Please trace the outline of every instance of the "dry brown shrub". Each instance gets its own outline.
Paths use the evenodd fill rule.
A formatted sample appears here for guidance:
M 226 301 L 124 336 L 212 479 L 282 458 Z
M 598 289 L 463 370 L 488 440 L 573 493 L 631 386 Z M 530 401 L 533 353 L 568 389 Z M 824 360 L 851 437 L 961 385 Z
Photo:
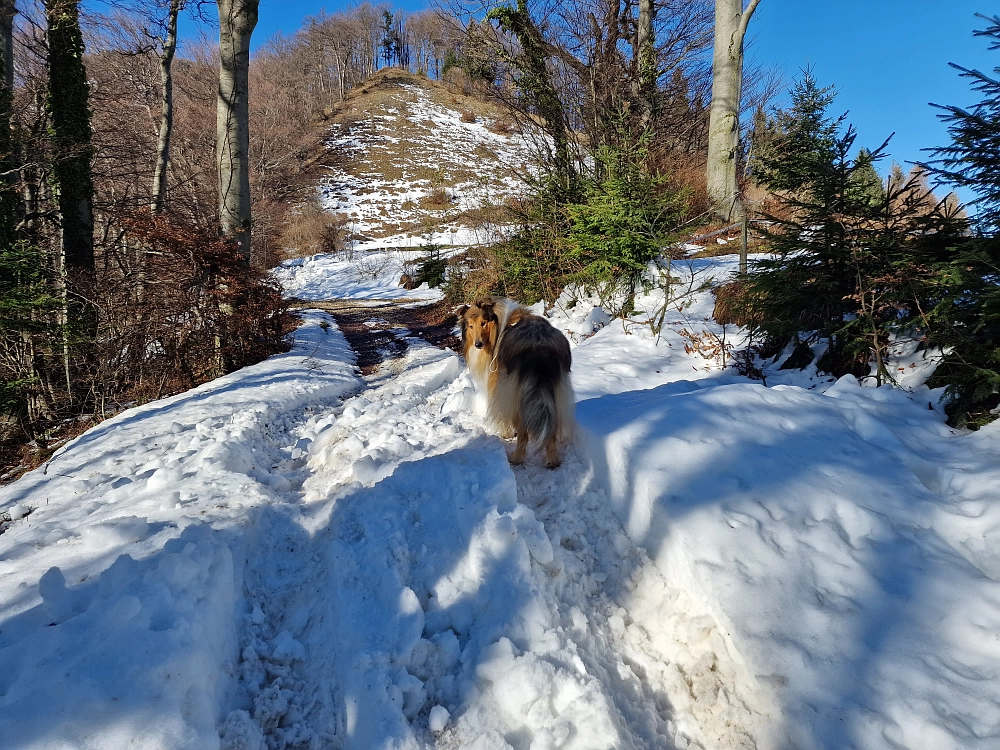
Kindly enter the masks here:
M 756 328 L 760 322 L 759 306 L 755 304 L 756 300 L 751 289 L 743 281 L 736 281 L 716 287 L 713 291 L 716 299 L 713 311 L 713 317 L 718 324 L 725 325 L 734 324 L 743 327 Z
M 502 115 L 490 121 L 487 125 L 487 129 L 497 134 L 504 135 L 512 134 L 518 130 L 516 122 L 508 115 Z
M 445 208 L 451 205 L 451 198 L 445 188 L 441 187 L 437 187 L 432 189 L 429 193 L 420 199 L 420 205 L 424 208 Z
M 105 331 L 97 359 L 103 372 L 96 373 L 95 381 L 115 390 L 109 396 L 143 401 L 188 388 L 223 374 L 257 362 L 278 351 L 288 350 L 285 339 L 293 324 L 279 287 L 264 270 L 246 268 L 234 248 L 222 239 L 192 225 L 166 217 L 139 215 L 123 222 L 132 244 L 141 247 L 147 260 L 132 283 L 104 289 L 98 302 Z
M 285 229 L 281 234 L 280 241 L 283 248 L 284 259 L 305 257 L 322 253 L 331 253 L 343 250 L 346 244 L 349 220 L 343 215 L 326 211 L 312 201 L 302 206 L 287 217 Z
M 473 246 L 464 252 L 456 254 L 449 259 L 448 281 L 445 286 L 446 298 L 451 304 L 460 304 L 484 296 L 495 294 L 502 285 L 502 280 L 499 271 L 499 260 L 493 248 L 489 246 Z
M 460 118 L 462 122 L 467 123 L 475 123 L 479 120 L 475 112 L 469 109 L 465 109 L 467 110 L 462 111 Z

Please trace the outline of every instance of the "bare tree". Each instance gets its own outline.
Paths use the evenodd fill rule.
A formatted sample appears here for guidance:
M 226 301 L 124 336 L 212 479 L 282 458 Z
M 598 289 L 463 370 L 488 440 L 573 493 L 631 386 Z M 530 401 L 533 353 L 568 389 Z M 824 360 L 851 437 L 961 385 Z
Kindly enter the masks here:
M 156 154 L 150 210 L 155 214 L 162 211 L 167 192 L 167 172 L 169 164 L 170 144 L 173 126 L 173 88 L 172 65 L 177 47 L 177 31 L 178 15 L 184 4 L 184 0 L 169 0 L 159 63 L 161 84 L 161 118 L 157 141 Z
M 67 269 L 88 273 L 94 270 L 93 217 L 93 188 L 91 168 L 92 153 L 90 115 L 88 100 L 89 88 L 84 63 L 84 45 L 78 17 L 78 0 L 46 0 L 45 8 L 48 35 L 49 103 L 56 150 L 56 160 L 53 170 L 57 185 L 64 258 Z
M 749 21 L 761 0 L 750 0 L 744 10 L 743 0 L 715 0 L 715 31 L 713 61 L 713 86 L 709 120 L 708 157 L 706 175 L 709 200 L 715 213 L 724 220 L 742 217 L 744 213 L 737 182 L 737 162 L 739 151 L 739 115 L 742 90 L 744 41 Z
M 251 36 L 258 19 L 259 0 L 217 0 L 220 29 L 220 73 L 217 107 L 216 156 L 217 160 L 220 222 L 222 235 L 234 242 L 246 264 L 250 263 L 251 251 L 250 243 L 251 215 L 250 186 L 248 83 Z
M 14 64 L 13 55 L 13 20 L 16 12 L 14 0 L 0 0 L 0 64 L 3 68 L 0 72 L 0 173 L 0 243 L 6 247 L 13 243 L 16 223 L 15 210 L 16 206 L 14 150 L 14 142 L 10 125 L 13 101 Z

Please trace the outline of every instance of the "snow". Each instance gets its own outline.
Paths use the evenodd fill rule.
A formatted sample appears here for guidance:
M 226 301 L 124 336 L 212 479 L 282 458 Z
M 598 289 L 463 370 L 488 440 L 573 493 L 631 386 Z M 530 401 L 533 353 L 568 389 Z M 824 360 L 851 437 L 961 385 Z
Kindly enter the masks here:
M 422 252 L 411 253 L 389 250 L 374 250 L 369 252 L 357 251 L 351 254 L 322 254 L 285 261 L 271 271 L 283 288 L 286 296 L 308 301 L 336 299 L 365 300 L 389 300 L 402 299 L 435 301 L 444 297 L 440 288 L 429 288 L 426 282 L 414 290 L 405 290 L 399 284 L 401 274 L 412 272 L 406 267 L 422 256 Z
M 343 337 L 328 317 L 308 311 L 293 350 L 181 395 L 121 413 L 62 448 L 49 464 L 0 490 L 6 529 L 0 536 L 0 737 L 4 748 L 183 748 L 273 750 L 288 748 L 474 748 L 508 750 L 639 748 L 1000 748 L 1000 461 L 1000 423 L 971 434 L 950 430 L 934 393 L 920 383 L 918 353 L 901 341 L 896 357 L 908 373 L 907 390 L 767 366 L 767 387 L 723 367 L 743 332 L 712 322 L 710 292 L 694 290 L 657 322 L 663 294 L 655 288 L 638 300 L 640 313 L 622 322 L 571 290 L 548 314 L 572 339 L 579 434 L 558 470 L 545 470 L 535 455 L 521 468 L 508 465 L 504 442 L 484 429 L 480 400 L 458 356 L 410 338 L 408 353 L 362 381 Z M 690 261 L 671 270 L 685 289 L 732 272 L 734 257 Z M 303 260 L 300 290 L 320 291 L 328 258 Z
M 415 247 L 428 243 L 427 231 L 432 230 L 434 243 L 447 246 L 465 246 L 485 242 L 489 231 L 464 224 L 462 212 L 487 204 L 496 205 L 524 192 L 524 178 L 532 172 L 534 141 L 545 137 L 540 133 L 503 135 L 489 130 L 485 121 L 465 122 L 461 113 L 436 101 L 422 86 L 402 83 L 395 94 L 387 95 L 397 106 L 375 105 L 360 119 L 331 127 L 326 148 L 342 157 L 351 168 L 331 167 L 320 187 L 321 202 L 325 209 L 348 218 L 352 233 L 359 237 L 353 249 L 368 250 Z M 449 204 L 431 211 L 420 207 L 422 200 L 441 190 L 446 192 Z M 400 133 L 405 132 L 405 151 L 400 145 Z

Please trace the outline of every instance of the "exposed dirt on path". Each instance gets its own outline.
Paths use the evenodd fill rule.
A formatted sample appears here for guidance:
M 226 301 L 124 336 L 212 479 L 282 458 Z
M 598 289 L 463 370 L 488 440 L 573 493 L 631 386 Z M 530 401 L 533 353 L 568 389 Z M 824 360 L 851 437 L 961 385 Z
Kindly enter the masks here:
M 460 339 L 454 334 L 457 318 L 450 304 L 441 302 L 427 304 L 417 300 L 401 299 L 390 301 L 355 301 L 351 300 L 293 301 L 293 306 L 321 309 L 333 316 L 358 358 L 358 367 L 363 375 L 371 375 L 384 361 L 401 358 L 408 349 L 406 336 L 416 336 L 435 346 L 460 351 Z

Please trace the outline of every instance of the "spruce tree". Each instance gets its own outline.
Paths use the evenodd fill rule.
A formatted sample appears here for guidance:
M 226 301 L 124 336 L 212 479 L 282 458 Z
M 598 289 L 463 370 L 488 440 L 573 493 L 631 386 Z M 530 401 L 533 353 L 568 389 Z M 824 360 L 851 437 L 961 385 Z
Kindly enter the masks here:
M 832 118 L 826 111 L 834 99 L 830 88 L 820 88 L 808 71 L 792 93 L 792 108 L 775 119 L 774 131 L 759 158 L 758 181 L 774 192 L 781 209 L 766 217 L 770 222 L 764 233 L 773 256 L 757 261 L 744 280 L 745 295 L 758 336 L 777 348 L 794 339 L 825 339 L 829 346 L 820 368 L 838 374 L 867 375 L 872 362 L 878 384 L 892 379 L 884 358 L 892 332 L 921 325 L 922 302 L 914 294 L 916 282 L 927 277 L 931 247 L 955 236 L 961 226 L 924 205 L 926 194 L 915 179 L 885 190 L 873 166 L 882 156 L 888 142 L 873 151 L 862 149 L 853 157 L 856 135 L 853 127 L 843 127 L 845 117 Z
M 950 105 L 932 105 L 942 110 L 941 118 L 947 125 L 952 141 L 950 145 L 931 150 L 936 159 L 922 166 L 954 185 L 969 188 L 980 196 L 970 204 L 977 207 L 977 222 L 984 233 L 1000 230 L 1000 80 L 978 71 L 951 64 L 972 82 L 972 88 L 983 96 L 981 101 L 968 109 Z M 987 28 L 974 33 L 990 40 L 990 50 L 1000 50 L 1000 16 L 980 17 L 988 23 Z M 1000 66 L 993 71 L 1000 77 Z
M 820 87 L 810 69 L 806 69 L 801 79 L 796 82 L 791 93 L 792 105 L 788 110 L 780 111 L 774 119 L 765 119 L 763 132 L 757 135 L 758 156 L 753 170 L 756 180 L 775 191 L 795 192 L 810 184 L 819 170 L 830 164 L 836 157 L 837 134 L 845 117 L 831 118 L 826 112 L 835 99 L 834 86 Z
M 950 401 L 946 408 L 954 424 L 976 427 L 997 417 L 993 410 L 1000 404 L 1000 79 L 952 64 L 983 98 L 972 107 L 940 106 L 952 140 L 950 145 L 931 150 L 936 159 L 922 165 L 941 180 L 973 190 L 979 196 L 972 202 L 977 208 L 976 235 L 955 243 L 947 260 L 938 264 L 931 288 L 937 303 L 928 311 L 932 324 L 932 341 L 946 353 L 930 382 L 932 386 L 946 385 Z M 1000 16 L 980 16 L 988 25 L 975 35 L 989 39 L 991 51 L 1000 49 Z M 1000 67 L 993 70 L 1000 76 Z
M 619 298 L 624 311 L 630 311 L 635 291 L 646 273 L 649 263 L 658 257 L 671 240 L 671 234 L 676 231 L 688 209 L 688 193 L 672 186 L 667 178 L 650 172 L 647 163 L 649 134 L 632 143 L 627 136 L 627 113 L 623 113 L 619 123 L 619 146 L 601 146 L 594 155 L 601 168 L 597 171 L 600 176 L 584 181 L 584 200 L 566 206 L 569 223 L 567 233 L 568 245 L 567 256 L 578 268 L 571 279 L 588 287 L 603 287 L 602 299 Z
M 886 189 L 880 176 L 875 168 L 875 161 L 870 151 L 862 147 L 858 154 L 854 171 L 850 179 L 850 187 L 855 193 L 856 199 L 866 201 L 873 207 L 879 206 L 886 200 Z

